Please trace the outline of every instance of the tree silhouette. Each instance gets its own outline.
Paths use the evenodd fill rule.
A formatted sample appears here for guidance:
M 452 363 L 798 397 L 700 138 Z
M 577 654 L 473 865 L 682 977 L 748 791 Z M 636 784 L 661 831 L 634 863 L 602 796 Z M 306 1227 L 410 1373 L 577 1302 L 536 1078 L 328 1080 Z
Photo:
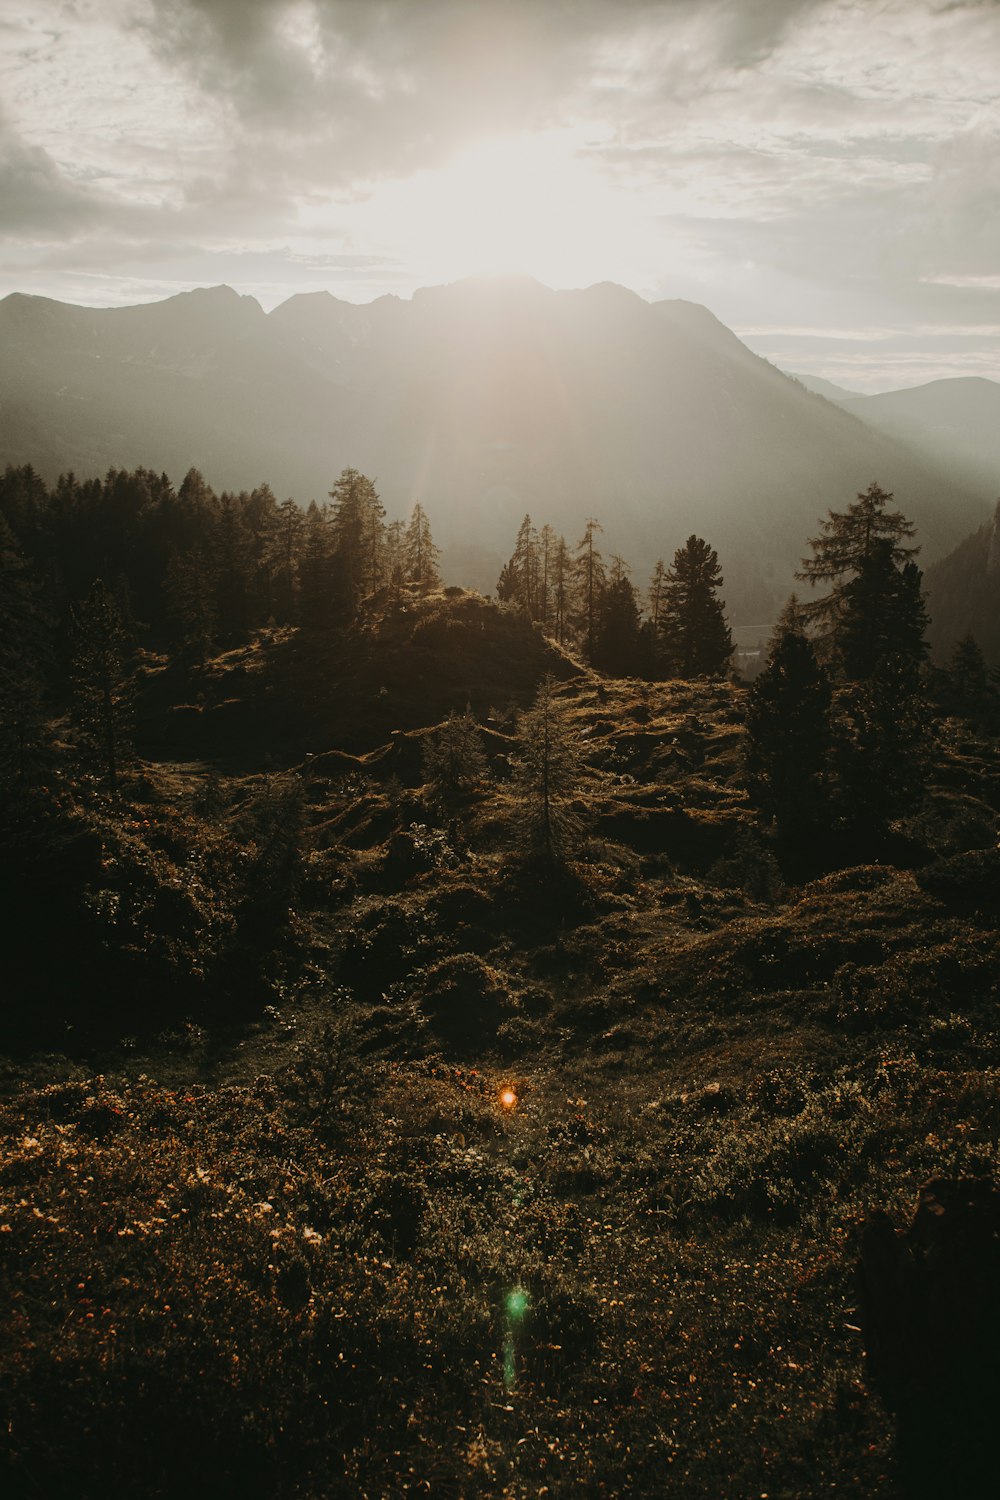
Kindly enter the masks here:
M 890 560 L 898 568 L 919 552 L 919 548 L 905 546 L 904 542 L 914 534 L 915 527 L 898 511 L 891 511 L 886 508 L 894 497 L 874 482 L 843 512 L 829 512 L 827 520 L 821 522 L 821 534 L 809 541 L 814 555 L 803 560 L 802 567 L 796 576 L 814 585 L 831 583 L 835 586 L 828 594 L 803 604 L 808 618 L 822 624 L 834 624 L 842 612 L 844 581 L 848 575 L 859 573 L 880 543 L 888 543 Z
M 0 513 L 0 773 L 24 781 L 46 738 L 43 705 L 45 689 L 45 668 L 49 652 L 49 627 L 39 602 L 39 589 L 4 517 Z
M 595 537 L 603 529 L 598 522 L 592 518 L 587 520 L 584 534 L 576 548 L 575 570 L 578 620 L 584 653 L 588 661 L 593 661 L 596 638 L 600 603 L 605 581 L 605 571 L 602 556 L 596 546 Z
M 752 797 L 776 823 L 781 834 L 795 838 L 806 834 L 822 821 L 824 798 L 823 779 L 831 744 L 830 722 L 831 685 L 807 637 L 792 625 L 784 625 L 776 635 L 767 666 L 752 683 L 747 697 L 745 760 L 748 784 Z
M 723 581 L 716 551 L 704 540 L 692 534 L 683 548 L 677 550 L 671 567 L 666 574 L 660 614 L 660 628 L 665 665 L 671 675 L 688 678 L 719 675 L 726 670 L 733 651 L 731 635 L 724 616 L 724 603 L 715 597 Z
M 878 538 L 860 562 L 856 573 L 840 590 L 839 610 L 831 632 L 832 643 L 845 676 L 852 680 L 868 679 L 882 661 L 897 657 L 916 672 L 928 650 L 924 638 L 928 620 L 922 593 L 922 575 L 914 562 L 906 561 L 900 568 L 894 560 L 892 544 L 888 538 Z
M 601 671 L 620 677 L 632 675 L 637 671 L 640 634 L 640 615 L 634 587 L 623 571 L 619 570 L 618 576 L 606 585 L 601 597 L 594 651 L 593 664 Z
M 405 578 L 425 591 L 438 585 L 440 581 L 438 562 L 440 551 L 433 542 L 429 520 L 422 506 L 418 503 L 414 505 L 403 543 Z
M 529 851 L 550 864 L 565 859 L 581 826 L 581 817 L 569 804 L 580 793 L 586 773 L 581 753 L 567 720 L 565 710 L 556 693 L 556 682 L 547 674 L 540 683 L 533 706 L 520 716 L 517 733 L 517 748 L 514 764 L 514 795 L 524 843 Z
M 462 715 L 450 713 L 447 720 L 424 741 L 424 774 L 434 797 L 447 812 L 455 812 L 487 773 L 487 762 L 480 727 L 468 708 Z
M 131 660 L 131 644 L 120 606 L 102 580 L 97 579 L 80 608 L 73 613 L 73 632 L 74 655 L 72 676 L 75 717 L 84 753 L 93 755 L 113 791 L 117 789 L 120 771 L 131 749 L 132 710 L 134 682 Z

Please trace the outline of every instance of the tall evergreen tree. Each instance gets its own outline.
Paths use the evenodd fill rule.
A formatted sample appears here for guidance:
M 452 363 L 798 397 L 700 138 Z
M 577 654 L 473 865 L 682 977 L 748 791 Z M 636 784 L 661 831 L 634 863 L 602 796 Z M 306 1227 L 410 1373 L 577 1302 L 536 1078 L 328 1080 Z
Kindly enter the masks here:
M 658 630 L 660 622 L 660 616 L 666 594 L 666 569 L 662 559 L 657 559 L 648 592 L 649 619 L 654 630 Z
M 551 525 L 545 523 L 540 532 L 538 538 L 538 591 L 536 617 L 547 631 L 551 628 L 553 612 L 552 594 L 556 557 L 560 540 Z
M 974 635 L 968 634 L 955 644 L 947 669 L 939 675 L 942 680 L 940 695 L 946 712 L 962 717 L 977 725 L 993 727 L 1000 718 L 1000 691 L 991 679 L 990 668 Z
M 856 573 L 840 590 L 839 611 L 830 633 L 830 639 L 845 676 L 851 680 L 867 680 L 881 662 L 895 657 L 906 663 L 915 674 L 927 654 L 925 636 L 928 620 L 922 593 L 922 576 L 915 563 L 906 560 L 900 568 L 893 559 L 889 538 L 879 538 L 860 562 Z
M 440 584 L 439 564 L 440 550 L 433 541 L 429 519 L 422 506 L 417 502 L 413 508 L 403 543 L 404 573 L 407 581 L 416 585 L 424 592 Z
M 165 587 L 181 653 L 204 667 L 215 641 L 218 621 L 214 572 L 203 550 L 197 546 L 182 554 L 174 554 L 168 565 Z
M 39 601 L 40 591 L 4 517 L 0 513 L 0 775 L 25 781 L 46 739 L 44 714 L 45 672 L 49 656 L 49 626 Z
M 560 535 L 556 538 L 552 562 L 551 579 L 549 587 L 551 602 L 551 631 L 560 645 L 564 643 L 569 627 L 572 602 L 573 576 L 573 559 L 564 537 Z
M 915 805 L 923 792 L 927 756 L 930 745 L 930 709 L 914 680 L 913 667 L 898 655 L 881 659 L 869 677 L 836 692 L 832 723 L 834 783 L 841 816 L 847 827 L 866 836 L 883 832 L 889 822 Z
M 513 788 L 523 842 L 529 851 L 551 864 L 566 858 L 581 827 L 581 819 L 570 803 L 581 793 L 586 774 L 583 758 L 556 691 L 556 681 L 547 674 L 540 683 L 533 706 L 520 716 L 518 726 Z
M 810 540 L 813 555 L 803 561 L 798 577 L 814 585 L 833 584 L 830 593 L 803 604 L 808 618 L 822 625 L 835 624 L 842 611 L 844 587 L 849 576 L 859 573 L 881 543 L 888 543 L 890 560 L 899 568 L 918 552 L 919 548 L 904 545 L 916 530 L 900 511 L 891 511 L 886 508 L 894 498 L 874 481 L 845 512 L 829 512 L 827 520 L 822 522 L 820 535 Z
M 634 587 L 624 571 L 620 570 L 605 586 L 601 598 L 593 661 L 594 666 L 610 675 L 622 677 L 636 674 L 639 668 L 640 615 Z
M 222 640 L 228 643 L 246 640 L 251 624 L 251 542 L 240 498 L 224 491 L 219 500 L 218 516 L 210 547 L 210 560 L 215 574 L 219 632 Z
M 333 539 L 328 506 L 318 506 L 313 500 L 305 513 L 299 570 L 299 614 L 302 625 L 307 629 L 325 629 L 332 624 L 334 615 L 333 600 Z
M 434 797 L 449 814 L 458 810 L 487 773 L 487 763 L 480 727 L 469 709 L 463 714 L 450 713 L 447 720 L 424 741 L 424 774 Z
M 131 644 L 119 604 L 101 579 L 97 579 L 73 618 L 73 677 L 74 715 L 84 753 L 92 755 L 113 791 L 117 789 L 120 771 L 130 755 L 134 682 Z
M 596 545 L 596 537 L 603 527 L 593 518 L 587 520 L 584 534 L 576 548 L 575 568 L 576 596 L 578 627 L 584 653 L 588 661 L 592 661 L 596 641 L 600 604 L 605 582 L 605 570 L 602 556 Z
M 664 659 L 668 671 L 673 675 L 687 678 L 720 675 L 726 670 L 733 652 L 731 635 L 724 616 L 724 602 L 717 599 L 716 594 L 723 582 L 717 554 L 704 539 L 691 535 L 683 548 L 677 550 L 671 567 L 666 575 L 660 620 Z
M 275 524 L 270 554 L 271 588 L 275 616 L 281 623 L 296 623 L 298 619 L 300 586 L 299 565 L 304 527 L 304 514 L 294 499 L 289 498 L 276 507 Z
M 363 598 L 377 590 L 384 576 L 384 511 L 372 481 L 352 468 L 343 470 L 330 493 L 333 502 L 332 523 L 334 540 L 335 590 L 338 614 L 353 620 Z
M 824 774 L 831 746 L 830 721 L 831 685 L 807 637 L 792 625 L 785 625 L 776 633 L 768 664 L 751 685 L 747 698 L 745 763 L 750 794 L 776 823 L 782 835 L 802 836 L 821 823 L 825 803 Z

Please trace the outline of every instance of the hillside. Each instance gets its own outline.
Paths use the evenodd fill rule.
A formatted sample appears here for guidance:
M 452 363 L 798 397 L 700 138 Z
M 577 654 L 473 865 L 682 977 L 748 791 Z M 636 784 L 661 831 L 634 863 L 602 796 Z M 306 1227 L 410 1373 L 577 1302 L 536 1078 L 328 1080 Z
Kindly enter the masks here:
M 945 658 L 959 639 L 971 633 L 976 639 L 987 658 L 994 665 L 1000 664 L 1000 504 L 999 500 L 993 521 L 964 540 L 952 553 L 929 568 L 925 577 L 931 621 L 929 636 L 938 656 Z
M 1000 383 L 981 377 L 955 377 L 932 381 L 917 387 L 862 396 L 847 393 L 837 399 L 844 410 L 860 417 L 869 427 L 900 442 L 965 482 L 992 492 L 1000 490 Z
M 883 833 L 827 840 L 790 862 L 748 797 L 743 757 L 745 688 L 727 683 L 604 679 L 545 641 L 523 617 L 453 588 L 424 596 L 344 637 L 271 630 L 187 673 L 148 657 L 137 712 L 142 753 L 115 794 L 72 770 L 70 724 L 41 785 L 6 799 L 0 1193 L 5 1275 L 0 1387 L 7 1423 L 0 1464 L 7 1495 L 299 1495 L 464 1494 L 731 1497 L 842 1495 L 858 1500 L 985 1494 L 992 1471 L 996 1280 L 978 1253 L 969 1181 L 997 1176 L 1000 956 L 995 923 L 1000 792 L 994 742 L 957 719 L 936 726 L 922 801 Z M 548 671 L 559 725 L 577 750 L 570 854 L 556 868 L 528 855 L 518 716 Z M 452 800 L 432 779 L 425 750 L 471 702 L 484 754 Z M 911 1248 L 920 1234 L 948 1316 L 915 1322 L 917 1356 L 898 1339 L 900 1296 L 927 1297 Z
M 644 579 L 657 556 L 669 557 L 691 532 L 706 535 L 721 554 L 731 615 L 738 626 L 766 623 L 789 590 L 805 536 L 814 535 L 817 519 L 877 479 L 917 523 L 926 561 L 942 554 L 982 522 L 991 497 L 814 395 L 754 355 L 704 308 L 678 301 L 652 304 L 608 283 L 578 292 L 552 292 L 529 280 L 465 282 L 355 307 L 321 293 L 294 297 L 270 313 L 226 288 L 197 291 L 144 307 L 91 310 L 15 294 L 0 303 L 0 462 L 32 463 L 48 480 L 69 467 L 84 475 L 141 463 L 178 475 L 194 464 L 217 489 L 251 487 L 265 481 L 302 502 L 325 495 L 334 476 L 348 464 L 374 476 L 390 513 L 405 514 L 416 500 L 430 509 L 450 576 L 488 590 L 525 511 L 576 539 L 588 514 L 608 517 L 608 548 L 629 557 Z

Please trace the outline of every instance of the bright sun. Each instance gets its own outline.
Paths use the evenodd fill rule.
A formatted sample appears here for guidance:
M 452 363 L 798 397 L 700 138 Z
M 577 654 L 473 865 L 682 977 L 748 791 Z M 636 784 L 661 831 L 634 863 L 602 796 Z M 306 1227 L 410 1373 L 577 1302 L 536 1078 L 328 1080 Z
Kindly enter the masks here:
M 553 286 L 573 286 L 607 278 L 621 279 L 642 252 L 644 236 L 628 197 L 614 189 L 562 131 L 528 137 L 500 137 L 468 147 L 441 169 L 422 171 L 379 192 L 369 202 L 369 223 L 397 241 L 404 241 L 412 264 L 434 279 L 448 280 L 467 275 L 525 272 Z

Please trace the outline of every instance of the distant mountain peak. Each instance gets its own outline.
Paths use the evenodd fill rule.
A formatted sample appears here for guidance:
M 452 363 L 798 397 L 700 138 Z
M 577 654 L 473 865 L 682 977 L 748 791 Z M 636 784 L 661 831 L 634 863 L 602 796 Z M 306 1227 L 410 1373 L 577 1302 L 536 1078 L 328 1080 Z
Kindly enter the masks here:
M 208 287 L 199 287 L 173 295 L 164 301 L 169 304 L 199 305 L 220 308 L 240 308 L 244 310 L 253 310 L 263 316 L 263 309 L 257 299 L 251 295 L 239 293 L 227 284 L 220 284 Z

